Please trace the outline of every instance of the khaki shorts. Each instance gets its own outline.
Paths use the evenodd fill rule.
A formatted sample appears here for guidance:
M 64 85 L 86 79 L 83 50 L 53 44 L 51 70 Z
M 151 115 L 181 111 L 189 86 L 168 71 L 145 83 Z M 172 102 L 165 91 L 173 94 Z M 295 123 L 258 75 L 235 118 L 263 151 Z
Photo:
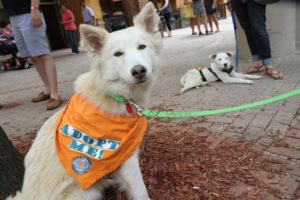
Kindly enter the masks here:
M 48 43 L 46 39 L 46 26 L 45 21 L 43 15 L 42 16 L 42 25 L 38 27 L 37 28 L 33 27 L 31 20 L 31 13 L 26 13 L 28 14 L 24 14 L 10 17 L 11 22 L 13 30 L 14 38 L 21 57 L 35 57 L 49 54 L 49 48 Z

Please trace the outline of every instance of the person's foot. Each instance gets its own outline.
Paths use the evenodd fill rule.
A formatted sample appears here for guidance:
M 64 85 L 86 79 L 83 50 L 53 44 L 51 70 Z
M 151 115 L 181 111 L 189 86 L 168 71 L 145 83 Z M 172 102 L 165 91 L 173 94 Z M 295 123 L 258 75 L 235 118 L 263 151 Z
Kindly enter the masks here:
M 172 33 L 170 33 L 169 32 L 168 37 L 172 37 Z
M 211 32 L 207 31 L 206 30 L 205 34 L 208 35 L 213 34 Z
M 196 32 L 192 32 L 192 35 L 196 35 L 198 33 Z
M 204 35 L 200 30 L 199 35 L 201 35 L 199 36 Z
M 54 99 L 52 98 L 48 101 L 47 106 L 47 110 L 52 110 L 59 107 L 63 102 L 60 97 L 58 99 Z
M 242 73 L 247 74 L 257 73 L 262 72 L 265 70 L 263 64 L 259 62 L 254 62 L 256 63 L 253 63 L 249 66 L 242 70 Z
M 265 69 L 265 73 L 270 77 L 276 80 L 281 79 L 283 78 L 283 74 L 279 71 L 277 70 L 272 66 L 266 66 Z
M 219 29 L 214 32 L 217 33 L 221 31 Z
M 50 94 L 46 94 L 43 92 L 42 92 L 37 96 L 32 98 L 32 102 L 36 103 L 42 101 L 44 101 L 50 99 Z

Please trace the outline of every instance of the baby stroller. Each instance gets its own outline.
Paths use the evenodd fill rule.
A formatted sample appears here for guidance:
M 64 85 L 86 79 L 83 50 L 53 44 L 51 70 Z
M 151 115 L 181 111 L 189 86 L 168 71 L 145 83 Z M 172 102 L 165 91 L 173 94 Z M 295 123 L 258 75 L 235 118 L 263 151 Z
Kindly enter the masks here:
M 7 59 L 3 61 L 2 61 L 0 65 L 2 70 L 6 71 L 9 70 L 13 70 L 26 69 L 30 68 L 33 64 L 27 61 L 26 59 L 22 58 L 18 58 L 21 65 L 19 66 L 16 65 L 16 62 L 14 58 L 12 57 Z
M 161 32 L 161 36 L 164 37 L 164 31 L 165 31 L 167 27 L 165 19 L 163 15 L 162 10 L 166 8 L 168 6 L 169 0 L 165 0 L 163 7 L 157 9 L 158 14 L 160 18 L 159 31 Z
M 10 54 L 12 54 L 12 57 L 5 59 L 4 60 L 0 62 L 0 68 L 5 71 L 11 69 L 26 69 L 31 67 L 33 65 L 25 59 L 23 58 L 17 57 L 17 55 L 16 55 L 18 51 L 14 40 L 9 40 L 9 38 L 7 38 L 7 36 L 0 35 L 0 41 L 2 38 L 2 41 L 0 45 L 0 55 L 5 56 L 5 57 Z M 16 60 L 17 58 L 20 64 L 21 65 L 17 65 Z

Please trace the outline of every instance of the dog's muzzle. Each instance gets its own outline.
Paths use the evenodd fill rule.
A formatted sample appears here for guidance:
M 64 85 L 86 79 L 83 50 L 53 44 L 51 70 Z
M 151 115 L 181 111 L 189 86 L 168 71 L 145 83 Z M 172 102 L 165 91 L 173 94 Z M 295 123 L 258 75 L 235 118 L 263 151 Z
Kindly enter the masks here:
M 144 66 L 140 65 L 138 65 L 134 66 L 131 70 L 131 75 L 136 79 L 136 83 L 142 83 L 146 81 L 146 74 L 147 70 Z

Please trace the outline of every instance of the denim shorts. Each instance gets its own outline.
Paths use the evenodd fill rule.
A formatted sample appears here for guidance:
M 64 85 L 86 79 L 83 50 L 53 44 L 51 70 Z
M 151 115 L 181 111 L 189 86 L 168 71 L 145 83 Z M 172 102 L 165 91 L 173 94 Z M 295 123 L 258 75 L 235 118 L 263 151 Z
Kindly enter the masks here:
M 31 15 L 30 13 L 20 15 L 12 16 L 10 18 L 13 30 L 13 32 L 17 47 L 19 51 L 21 57 L 35 57 L 49 54 L 49 48 L 48 43 L 46 37 L 46 26 L 44 18 L 42 14 L 41 13 L 42 19 L 42 25 L 36 28 L 32 26 Z

